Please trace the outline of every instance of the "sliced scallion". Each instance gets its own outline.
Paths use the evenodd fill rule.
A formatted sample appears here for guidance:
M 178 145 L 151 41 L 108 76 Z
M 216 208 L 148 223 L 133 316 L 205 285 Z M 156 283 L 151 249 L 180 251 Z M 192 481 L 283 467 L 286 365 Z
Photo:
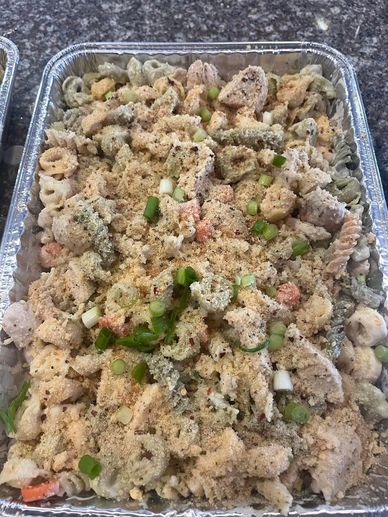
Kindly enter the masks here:
M 384 363 L 388 363 L 388 347 L 385 346 L 380 344 L 374 350 L 376 358 L 381 362 Z
M 278 235 L 279 231 L 278 227 L 274 224 L 270 223 L 272 224 L 267 224 L 263 230 L 262 235 L 264 238 L 264 239 L 268 241 L 273 239 Z
M 131 372 L 132 377 L 136 382 L 140 384 L 143 380 L 145 376 L 147 370 L 147 366 L 146 362 L 142 361 L 135 365 Z
M 257 214 L 258 210 L 258 204 L 256 200 L 257 199 L 251 199 L 247 204 L 246 211 L 248 215 L 254 216 Z
M 307 423 L 309 419 L 310 415 L 309 409 L 305 406 L 303 404 L 291 402 L 284 407 L 283 414 L 286 420 L 302 424 Z
M 264 230 L 268 225 L 269 224 L 265 221 L 263 220 L 259 220 L 251 227 L 251 231 L 256 234 L 258 235 L 262 235 Z
M 269 187 L 272 183 L 273 181 L 273 177 L 270 176 L 265 174 L 262 174 L 258 180 L 259 184 L 265 187 Z
M 272 161 L 272 165 L 279 168 L 283 166 L 285 164 L 286 160 L 286 159 L 284 156 L 276 154 L 273 159 Z
M 301 256 L 307 253 L 310 249 L 310 245 L 308 241 L 306 240 L 298 240 L 293 242 L 292 247 L 292 254 L 294 257 Z
M 160 300 L 155 300 L 150 303 L 149 308 L 150 313 L 152 317 L 158 317 L 162 316 L 165 312 L 166 308 L 166 306 L 164 302 Z
M 116 359 L 111 363 L 110 367 L 112 374 L 117 375 L 122 375 L 126 371 L 128 366 L 126 362 L 124 360 L 120 359 Z
M 114 335 L 112 331 L 110 329 L 103 327 L 99 332 L 95 342 L 95 346 L 98 350 L 103 351 L 114 341 Z
M 89 455 L 85 455 L 80 458 L 78 465 L 79 471 L 89 477 L 89 479 L 95 479 L 101 472 L 102 468 L 100 462 L 96 459 Z
M 156 217 L 158 213 L 159 209 L 159 199 L 155 196 L 149 196 L 147 199 L 146 205 L 143 214 L 145 218 L 146 218 L 148 222 L 152 222 Z
M 199 113 L 198 113 L 202 120 L 202 121 L 206 122 L 210 121 L 212 114 L 208 108 L 204 106 L 200 109 Z
M 219 96 L 220 90 L 217 86 L 210 86 L 207 93 L 210 100 L 216 100 L 218 97 Z
M 277 293 L 277 291 L 275 287 L 273 286 L 267 286 L 265 289 L 265 293 L 271 298 L 275 298 Z
M 256 284 L 256 276 L 253 274 L 246 274 L 241 277 L 241 285 L 242 287 L 246 287 L 251 286 Z
M 184 201 L 186 195 L 184 190 L 179 187 L 176 187 L 173 192 L 172 196 L 174 200 L 180 203 Z
M 284 343 L 284 336 L 283 336 L 276 334 L 271 334 L 269 338 L 269 344 L 268 348 L 270 351 L 274 351 L 279 349 L 282 348 L 282 347 Z
M 195 142 L 200 142 L 204 141 L 207 137 L 208 136 L 206 132 L 206 131 L 201 128 L 198 128 L 194 134 L 193 133 L 192 140 Z
M 287 328 L 287 326 L 281 321 L 274 321 L 270 324 L 269 328 L 270 334 L 274 334 L 282 336 L 284 336 L 286 332 Z

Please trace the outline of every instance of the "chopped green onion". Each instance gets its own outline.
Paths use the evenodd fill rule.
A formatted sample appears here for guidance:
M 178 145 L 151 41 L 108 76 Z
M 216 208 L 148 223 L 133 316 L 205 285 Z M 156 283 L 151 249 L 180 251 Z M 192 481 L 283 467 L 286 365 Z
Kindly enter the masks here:
M 242 280 L 241 276 L 238 276 L 238 274 L 235 278 L 235 282 L 234 280 L 235 285 L 240 286 L 242 281 Z
M 130 408 L 126 406 L 121 406 L 115 415 L 115 419 L 119 422 L 125 425 L 126 425 L 131 421 L 132 417 L 132 412 Z
M 105 95 L 105 99 L 108 100 L 109 100 L 113 97 L 113 93 L 112 91 L 108 91 Z
M 256 276 L 253 274 L 246 274 L 241 277 L 241 285 L 242 287 L 246 287 L 257 284 L 256 283 Z
M 127 369 L 127 364 L 124 360 L 120 359 L 116 359 L 111 363 L 110 367 L 112 374 L 117 375 L 122 375 Z
M 264 229 L 268 226 L 268 223 L 266 221 L 262 220 L 259 220 L 252 226 L 251 231 L 254 233 L 259 235 L 263 234 Z
M 239 291 L 239 285 L 233 284 L 232 287 L 232 299 L 234 302 L 237 298 Z
M 251 353 L 260 351 L 268 347 L 269 345 L 269 340 L 267 339 L 265 339 L 262 343 L 257 346 L 253 348 L 247 348 L 240 345 L 239 347 L 241 351 Z
M 287 326 L 281 321 L 273 321 L 270 325 L 269 330 L 270 334 L 276 334 L 274 335 L 284 336 L 286 332 L 287 328 Z
M 246 210 L 247 214 L 253 216 L 257 214 L 258 210 L 258 204 L 256 200 L 255 199 L 251 199 L 247 204 Z
M 16 429 L 14 421 L 17 411 L 25 400 L 30 384 L 29 382 L 24 382 L 19 392 L 15 398 L 9 403 L 7 410 L 0 410 L 0 417 L 4 424 L 6 433 L 9 435 L 11 433 L 15 433 Z
M 264 239 L 268 241 L 273 239 L 278 235 L 279 231 L 278 227 L 274 224 L 267 224 L 262 233 Z
M 158 339 L 159 335 L 154 332 L 144 325 L 138 325 L 133 331 L 132 335 L 117 339 L 114 344 L 130 347 L 128 348 L 134 348 L 141 352 L 148 353 L 154 351 L 155 347 L 155 343 Z
M 220 91 L 220 89 L 216 86 L 212 86 L 208 88 L 208 92 L 207 92 L 209 100 L 215 100 L 218 98 Z
M 276 334 L 271 334 L 269 338 L 269 344 L 268 348 L 270 351 L 274 351 L 279 349 L 282 348 L 284 341 L 284 336 Z
M 176 284 L 180 285 L 184 287 L 188 287 L 194 282 L 198 279 L 197 275 L 195 271 L 192 267 L 188 266 L 189 267 L 182 267 L 178 269 L 175 280 Z
M 159 199 L 155 196 L 149 196 L 147 199 L 146 206 L 143 214 L 145 218 L 146 218 L 148 222 L 152 222 L 157 215 L 159 210 Z
M 114 341 L 114 335 L 112 331 L 110 329 L 103 327 L 100 331 L 97 337 L 95 342 L 95 346 L 98 350 L 103 351 L 108 347 L 108 345 Z
M 197 129 L 197 130 L 192 137 L 192 140 L 195 142 L 201 142 L 206 139 L 208 135 L 207 135 L 206 131 L 201 128 Z
M 310 413 L 308 408 L 302 404 L 298 403 L 293 403 L 293 402 L 286 405 L 283 411 L 284 418 L 289 421 L 290 421 L 302 424 L 307 423 L 309 419 Z
M 135 365 L 131 372 L 132 377 L 136 382 L 140 384 L 144 378 L 145 375 L 147 370 L 147 366 L 146 362 L 142 361 Z
M 79 471 L 87 476 L 92 480 L 96 478 L 101 472 L 102 468 L 100 462 L 96 459 L 89 455 L 85 455 L 80 458 L 78 465 Z
M 98 306 L 94 306 L 94 307 L 83 313 L 81 317 L 82 321 L 86 328 L 90 329 L 91 328 L 97 324 L 99 319 L 101 316 L 101 312 L 99 307 Z
M 277 291 L 275 287 L 273 286 L 269 286 L 265 288 L 265 293 L 271 298 L 275 298 L 277 293 Z
M 308 241 L 306 240 L 298 240 L 293 242 L 292 247 L 292 254 L 294 257 L 301 256 L 307 253 L 310 249 L 310 245 Z
M 151 319 L 151 323 L 152 329 L 155 334 L 159 336 L 166 332 L 166 331 L 168 327 L 168 320 L 166 314 L 156 317 L 152 317 Z
M 138 97 L 136 93 L 134 91 L 125 89 L 127 90 L 123 90 L 119 91 L 119 95 L 122 102 L 126 104 L 130 103 L 131 102 L 135 103 L 138 101 Z
M 149 308 L 150 313 L 152 317 L 158 317 L 162 316 L 165 312 L 166 308 L 166 306 L 164 302 L 160 300 L 155 300 L 150 303 Z
M 272 165 L 279 168 L 283 166 L 286 161 L 286 159 L 284 156 L 276 154 L 273 159 L 272 161 Z
M 271 176 L 264 174 L 262 174 L 258 180 L 259 184 L 265 187 L 269 187 L 272 183 L 273 182 L 273 178 Z
M 202 121 L 206 122 L 210 121 L 212 114 L 208 109 L 207 107 L 202 107 L 198 113 L 202 120 Z
M 380 344 L 374 350 L 376 358 L 381 362 L 384 363 L 388 363 L 388 347 L 385 346 Z
M 356 276 L 356 281 L 360 284 L 365 284 L 366 282 L 366 278 L 365 274 L 359 273 Z
M 176 187 L 172 195 L 173 199 L 178 202 L 183 202 L 185 198 L 186 195 L 184 190 L 178 187 Z

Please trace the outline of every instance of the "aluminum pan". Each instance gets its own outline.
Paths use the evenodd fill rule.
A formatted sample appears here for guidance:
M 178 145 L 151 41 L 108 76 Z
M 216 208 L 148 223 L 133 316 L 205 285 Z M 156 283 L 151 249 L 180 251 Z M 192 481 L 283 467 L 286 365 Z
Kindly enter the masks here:
M 2 134 L 6 124 L 8 108 L 9 108 L 11 98 L 11 94 L 14 82 L 16 69 L 19 61 L 19 54 L 16 45 L 8 39 L 0 36 L 0 64 L 5 70 L 4 78 L 0 86 L 0 154 L 1 152 L 1 148 Z
M 55 55 L 45 68 L 17 179 L 0 251 L 0 319 L 10 300 L 17 300 L 25 296 L 26 286 L 39 274 L 36 258 L 38 244 L 35 237 L 36 219 L 39 210 L 37 202 L 37 186 L 34 180 L 37 161 L 44 135 L 44 129 L 55 117 L 62 104 L 60 89 L 60 84 L 67 75 L 79 74 L 93 69 L 107 59 L 123 65 L 132 54 L 142 59 L 156 58 L 176 64 L 187 65 L 200 56 L 215 63 L 227 78 L 237 68 L 252 64 L 261 64 L 265 69 L 283 73 L 289 70 L 297 70 L 309 63 L 322 63 L 325 75 L 334 81 L 345 108 L 345 125 L 349 140 L 354 144 L 359 160 L 359 171 L 363 179 L 366 200 L 370 205 L 373 229 L 376 235 L 384 288 L 388 289 L 388 215 L 371 139 L 356 77 L 352 66 L 344 56 L 332 48 L 316 43 L 296 42 L 246 43 L 86 43 L 70 47 Z M 139 509 L 131 503 L 120 503 L 101 500 L 96 497 L 83 502 L 76 498 L 35 506 L 25 505 L 11 499 L 12 491 L 1 487 L 0 494 L 0 515 L 80 515 L 109 516 L 115 514 L 138 517 L 147 515 L 151 517 L 184 515 L 190 517 L 202 516 L 236 516 L 262 514 L 264 508 L 202 509 L 193 508 L 189 505 L 176 507 Z M 371 517 L 375 515 L 388 515 L 388 460 L 376 466 L 363 486 L 353 490 L 337 506 L 324 505 L 318 496 L 298 501 L 290 515 L 363 515 Z M 0 364 L 15 361 L 10 352 L 6 358 L 0 357 Z M 266 512 L 265 515 L 279 515 Z

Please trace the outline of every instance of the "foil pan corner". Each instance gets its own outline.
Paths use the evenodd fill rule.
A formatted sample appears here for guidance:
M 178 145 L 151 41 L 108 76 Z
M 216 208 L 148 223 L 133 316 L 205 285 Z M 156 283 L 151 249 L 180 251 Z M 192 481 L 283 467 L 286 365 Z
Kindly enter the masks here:
M 4 69 L 5 71 L 2 83 L 0 85 L 0 152 L 1 150 L 1 143 L 4 130 L 5 129 L 11 100 L 11 96 L 14 83 L 16 70 L 19 60 L 19 53 L 15 44 L 7 38 L 0 36 L 0 64 Z

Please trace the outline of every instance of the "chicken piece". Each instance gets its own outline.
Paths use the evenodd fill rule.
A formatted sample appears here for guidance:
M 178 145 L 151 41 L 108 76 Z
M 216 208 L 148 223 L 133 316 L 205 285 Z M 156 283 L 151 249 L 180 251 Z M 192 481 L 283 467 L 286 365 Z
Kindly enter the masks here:
M 209 198 L 218 200 L 219 201 L 223 203 L 229 203 L 233 201 L 235 197 L 234 191 L 232 187 L 229 185 L 215 185 L 210 187 L 209 194 Z
M 249 234 L 249 230 L 245 221 L 244 215 L 239 209 L 227 204 L 222 203 L 214 199 L 210 199 L 205 202 L 202 208 L 203 218 L 210 222 L 214 228 L 219 230 L 225 235 L 229 237 L 234 237 L 242 239 L 246 238 Z
M 306 237 L 311 241 L 317 241 L 326 240 L 331 238 L 331 234 L 321 226 L 316 226 L 310 223 L 301 221 L 295 218 L 289 217 L 286 222 L 287 226 Z
M 18 348 L 23 348 L 31 343 L 35 329 L 38 325 L 38 323 L 31 308 L 28 303 L 22 300 L 23 301 L 16 302 L 10 305 L 5 311 L 2 324 L 3 329 L 9 336 Z
M 308 443 L 312 443 L 311 452 L 312 457 L 308 459 L 309 471 L 312 477 L 311 487 L 314 492 L 322 494 L 327 502 L 331 502 L 337 498 L 341 498 L 347 489 L 358 484 L 363 476 L 363 467 L 362 454 L 363 445 L 353 425 L 345 419 L 341 418 L 342 411 L 338 409 L 324 419 L 318 416 L 314 416 L 306 428 L 304 436 Z
M 288 216 L 293 211 L 297 197 L 292 191 L 278 183 L 273 183 L 267 190 L 263 200 L 260 205 L 260 209 L 265 219 L 271 222 L 276 222 Z
M 207 98 L 206 89 L 204 85 L 197 85 L 188 91 L 187 95 L 183 102 L 182 107 L 182 111 L 187 114 L 192 115 L 198 115 L 202 106 L 205 106 Z
M 283 515 L 288 515 L 293 500 L 292 496 L 285 485 L 277 478 L 273 479 L 260 481 L 257 484 L 257 491 L 268 500 L 273 507 Z
M 249 308 L 238 308 L 227 312 L 224 318 L 233 328 L 235 330 L 237 339 L 243 348 L 252 349 L 257 347 L 266 339 L 266 323 L 259 313 Z
M 99 81 L 95 82 L 91 85 L 91 93 L 94 99 L 99 100 L 104 100 L 106 94 L 110 91 L 114 91 L 115 87 L 115 82 L 112 78 L 108 77 L 105 77 Z
M 259 446 L 246 450 L 246 466 L 248 475 L 251 476 L 261 478 L 275 478 L 288 469 L 292 455 L 292 449 L 275 444 Z
M 184 190 L 189 199 L 206 196 L 209 186 L 209 176 L 212 174 L 214 166 L 214 154 L 209 147 L 204 144 L 195 144 L 187 142 L 181 142 L 173 146 L 167 158 L 165 165 L 167 174 L 178 178 L 178 186 Z
M 267 99 L 268 91 L 268 82 L 264 70 L 258 66 L 249 66 L 232 77 L 232 80 L 225 85 L 221 91 L 218 98 L 219 102 L 235 109 L 247 106 L 257 113 L 261 112 Z
M 353 378 L 359 381 L 364 381 L 372 383 L 376 382 L 380 375 L 382 370 L 382 363 L 378 361 L 372 348 L 360 347 L 355 347 L 354 352 L 353 370 L 351 374 Z
M 300 215 L 300 219 L 318 226 L 323 226 L 328 232 L 333 232 L 339 228 L 345 215 L 345 204 L 341 203 L 327 191 L 317 187 L 315 190 L 305 195 L 301 202 Z
M 218 71 L 216 67 L 210 63 L 207 63 L 200 60 L 195 60 L 190 66 L 187 71 L 187 87 L 189 91 L 194 87 L 198 85 L 204 85 L 205 87 L 216 86 L 220 86 L 221 80 Z
M 304 336 L 311 336 L 317 333 L 321 330 L 327 328 L 333 313 L 333 307 L 330 300 L 314 293 L 299 309 L 296 316 L 296 322 L 298 327 Z
M 47 472 L 39 468 L 36 462 L 31 459 L 18 457 L 14 457 L 7 460 L 3 467 L 0 477 L 0 484 L 7 484 L 16 488 L 20 488 L 31 484 L 33 480 L 41 476 L 43 477 L 47 476 Z
M 258 166 L 256 158 L 256 153 L 250 148 L 243 146 L 225 146 L 216 156 L 216 163 L 225 182 L 226 183 L 237 183 L 243 178 L 249 175 L 253 175 L 256 173 Z
M 379 343 L 379 341 L 383 340 L 387 337 L 388 331 L 384 318 L 380 313 L 373 309 L 372 308 L 360 306 L 348 320 L 345 329 L 347 337 L 351 340 L 354 345 L 366 347 L 372 347 Z
M 330 360 L 317 348 L 301 335 L 296 325 L 292 324 L 288 328 L 285 337 L 285 344 L 282 349 L 273 353 L 273 359 L 278 366 L 289 371 L 296 369 L 295 374 L 291 377 L 297 393 L 298 391 L 305 396 L 310 396 L 333 403 L 339 403 L 343 401 L 343 391 L 341 377 L 339 373 Z
M 386 399 L 385 395 L 379 388 L 368 382 L 362 382 L 356 384 L 351 394 L 351 398 L 361 406 L 364 415 L 366 419 L 378 422 L 388 418 L 388 402 Z
M 296 74 L 290 75 L 286 75 L 282 76 L 276 96 L 278 101 L 284 103 L 288 103 L 288 107 L 292 109 L 301 106 L 304 101 L 308 87 L 313 82 L 313 77 L 309 75 L 302 75 Z
M 47 318 L 36 330 L 36 335 L 41 339 L 47 343 L 53 344 L 60 348 L 77 348 L 81 345 L 83 337 L 83 330 L 81 324 L 77 321 L 64 317 L 60 319 L 56 318 Z

